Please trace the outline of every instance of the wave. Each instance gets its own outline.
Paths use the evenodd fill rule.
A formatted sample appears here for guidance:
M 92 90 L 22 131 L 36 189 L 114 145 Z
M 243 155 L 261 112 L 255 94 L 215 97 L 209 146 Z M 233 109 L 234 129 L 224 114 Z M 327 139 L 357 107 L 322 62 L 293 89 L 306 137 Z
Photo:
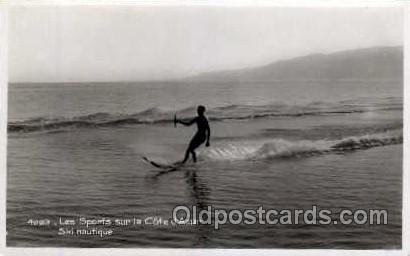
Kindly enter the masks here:
M 333 153 L 337 153 L 389 145 L 401 144 L 403 140 L 402 130 L 396 130 L 383 133 L 348 137 L 338 140 L 333 141 L 329 140 L 320 140 L 312 141 L 308 140 L 292 141 L 281 139 L 275 139 L 268 141 L 258 143 L 256 142 L 244 142 L 241 144 L 231 144 L 206 150 L 202 153 L 207 158 L 215 160 L 234 160 L 257 159 L 283 158 L 298 157 L 305 157 Z
M 383 110 L 402 110 L 402 102 L 388 100 L 388 102 L 370 102 L 367 104 L 362 101 L 354 103 L 350 102 L 328 103 L 330 102 L 313 102 L 303 106 L 291 105 L 279 102 L 273 104 L 261 105 L 245 105 L 235 104 L 210 108 L 207 112 L 208 118 L 212 121 L 237 120 L 247 120 L 280 116 L 291 116 L 296 117 L 312 115 L 321 115 L 344 114 L 358 113 Z M 173 116 L 175 112 L 158 108 L 150 108 L 143 111 L 131 114 L 95 113 L 80 116 L 52 118 L 41 117 L 15 122 L 9 122 L 8 127 L 8 132 L 28 132 L 54 130 L 58 129 L 81 128 L 87 127 L 92 128 L 97 127 L 118 126 L 128 124 L 150 124 L 169 123 L 173 121 Z M 178 118 L 185 119 L 189 119 L 196 113 L 196 106 L 191 106 L 186 108 L 176 111 Z

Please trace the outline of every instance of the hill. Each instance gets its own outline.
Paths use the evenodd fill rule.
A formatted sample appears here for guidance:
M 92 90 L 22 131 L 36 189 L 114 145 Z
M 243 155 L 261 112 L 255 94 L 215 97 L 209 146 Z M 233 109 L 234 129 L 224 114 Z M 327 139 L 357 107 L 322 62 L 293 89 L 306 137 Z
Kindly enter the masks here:
M 336 52 L 331 54 L 314 54 L 287 60 L 278 61 L 260 67 L 204 73 L 199 75 L 187 78 L 191 81 L 205 81 L 210 82 L 221 81 L 228 82 L 265 81 L 288 80 L 315 80 L 319 79 L 334 80 L 346 79 L 353 80 L 401 80 L 403 76 L 403 50 L 401 46 L 396 47 L 378 47 Z

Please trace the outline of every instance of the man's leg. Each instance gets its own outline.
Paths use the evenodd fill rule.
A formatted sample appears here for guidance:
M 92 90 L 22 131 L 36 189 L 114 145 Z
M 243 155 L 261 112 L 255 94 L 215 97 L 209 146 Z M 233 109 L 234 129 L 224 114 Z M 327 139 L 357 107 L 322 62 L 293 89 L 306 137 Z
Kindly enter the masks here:
M 185 154 L 185 159 L 181 162 L 184 163 L 188 160 L 189 156 L 189 154 L 192 154 L 193 161 L 195 162 L 197 161 L 196 156 L 196 154 L 194 150 L 200 146 L 203 142 L 201 139 L 196 136 L 194 136 L 191 141 Z
M 188 160 L 190 152 L 190 148 L 188 148 L 185 153 L 184 160 L 183 158 L 182 164 L 183 164 Z
M 191 151 L 191 152 L 194 164 L 195 163 L 197 162 L 196 154 L 194 150 Z

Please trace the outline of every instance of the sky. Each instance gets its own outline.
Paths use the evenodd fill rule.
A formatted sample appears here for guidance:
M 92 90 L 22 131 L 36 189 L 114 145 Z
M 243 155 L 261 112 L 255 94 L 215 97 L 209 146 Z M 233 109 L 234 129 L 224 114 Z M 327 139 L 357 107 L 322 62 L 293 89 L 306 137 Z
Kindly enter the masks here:
M 315 53 L 328 53 L 351 49 L 379 46 L 395 46 L 403 44 L 403 17 L 401 8 L 322 8 L 248 7 L 228 7 L 174 6 L 170 7 L 148 6 L 11 6 L 9 13 L 9 82 L 66 82 L 163 80 L 180 78 L 204 72 L 259 66 L 279 60 Z

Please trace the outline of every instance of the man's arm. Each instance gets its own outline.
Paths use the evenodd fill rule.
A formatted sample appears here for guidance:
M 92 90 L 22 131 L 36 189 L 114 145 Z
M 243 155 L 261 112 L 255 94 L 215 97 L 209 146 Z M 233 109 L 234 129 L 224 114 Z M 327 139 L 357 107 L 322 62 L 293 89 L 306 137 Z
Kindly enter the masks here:
M 210 127 L 208 121 L 207 123 L 206 131 L 207 133 L 207 137 L 206 144 L 204 144 L 208 147 L 210 144 L 210 138 L 211 132 Z
M 186 126 L 190 126 L 196 122 L 196 118 L 195 118 L 190 121 L 177 120 L 177 121 L 175 122 L 180 123 Z

